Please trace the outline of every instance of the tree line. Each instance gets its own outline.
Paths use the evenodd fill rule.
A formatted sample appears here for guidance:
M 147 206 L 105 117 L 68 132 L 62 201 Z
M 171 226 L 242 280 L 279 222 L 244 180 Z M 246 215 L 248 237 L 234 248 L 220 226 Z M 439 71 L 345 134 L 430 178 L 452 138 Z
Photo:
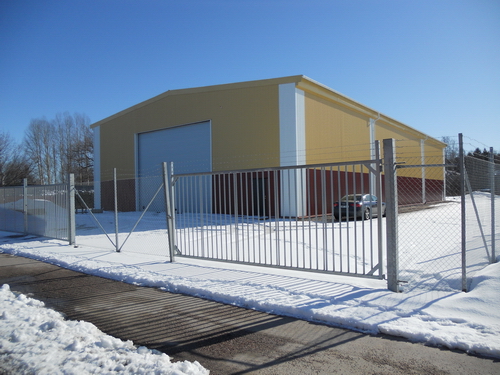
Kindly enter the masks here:
M 459 150 L 459 146 L 458 141 L 451 137 L 441 137 L 442 142 L 447 144 L 447 147 L 445 149 L 445 159 L 447 164 L 454 164 L 458 165 Z M 476 148 L 474 151 L 470 151 L 465 154 L 466 156 L 487 161 L 491 160 L 490 159 L 490 152 L 485 147 L 482 151 L 480 148 Z M 500 152 L 493 152 L 493 159 L 495 164 L 500 164 Z
M 49 120 L 44 117 L 32 119 L 28 127 L 25 131 L 24 138 L 20 144 L 16 143 L 9 133 L 0 131 L 0 186 L 14 186 L 23 184 L 23 179 L 27 178 L 29 184 L 41 184 L 41 185 L 67 182 L 69 172 L 75 174 L 75 183 L 80 184 L 93 181 L 93 136 L 90 126 L 90 119 L 84 114 L 76 113 L 72 115 L 67 112 L 57 114 L 54 119 Z

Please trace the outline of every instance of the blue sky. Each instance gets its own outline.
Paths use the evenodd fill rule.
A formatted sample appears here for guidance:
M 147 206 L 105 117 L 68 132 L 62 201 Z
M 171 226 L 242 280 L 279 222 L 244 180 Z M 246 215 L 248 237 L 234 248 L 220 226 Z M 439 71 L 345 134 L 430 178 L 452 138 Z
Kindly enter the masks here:
M 375 0 L 305 0 L 163 0 L 41 1 L 1 0 L 0 5 L 0 128 L 20 141 L 31 119 L 43 117 L 50 119 L 65 111 L 85 113 L 94 122 L 168 90 L 303 74 L 351 98 L 434 137 L 465 135 L 466 149 L 491 147 L 500 152 L 500 0 L 435 0 L 431 1 Z

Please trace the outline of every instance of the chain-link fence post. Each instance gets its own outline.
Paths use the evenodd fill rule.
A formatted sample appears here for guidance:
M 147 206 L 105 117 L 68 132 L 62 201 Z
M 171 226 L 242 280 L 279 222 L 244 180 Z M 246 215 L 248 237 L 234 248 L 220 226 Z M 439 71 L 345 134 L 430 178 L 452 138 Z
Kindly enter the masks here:
M 395 139 L 383 139 L 384 162 L 386 203 L 386 226 L 387 260 L 387 275 L 388 289 L 395 292 L 399 292 L 399 285 L 398 278 L 399 270 L 398 247 L 398 220 L 397 216 L 398 212 L 397 207 L 397 182 L 395 158 Z
M 22 192 L 23 196 L 23 207 L 24 227 L 24 233 L 27 234 L 28 232 L 28 202 L 27 187 L 28 183 L 27 182 L 27 178 L 23 178 L 23 188 Z
M 70 173 L 68 179 L 68 193 L 67 191 L 68 199 L 67 207 L 68 213 L 68 237 L 69 245 L 75 245 L 75 233 L 76 229 L 75 214 L 75 191 L 74 178 L 74 174 Z
M 174 216 L 175 208 L 175 202 L 173 199 L 173 190 L 174 186 L 171 178 L 171 174 L 173 174 L 173 162 L 171 165 L 171 173 L 169 176 L 167 169 L 167 163 L 163 161 L 162 165 L 165 200 L 165 207 L 167 224 L 167 228 L 169 240 L 169 249 L 170 261 L 174 263 L 175 257 L 176 242 L 175 239 L 175 214 Z
M 463 146 L 463 137 L 462 133 L 459 133 L 459 163 L 460 181 L 461 203 L 461 249 L 462 257 L 461 261 L 462 273 L 462 291 L 467 291 L 467 284 L 466 245 L 466 199 L 465 194 L 466 190 L 465 171 L 465 158 Z
M 115 224 L 115 244 L 116 252 L 120 252 L 119 241 L 118 220 L 118 202 L 117 181 L 117 177 L 116 168 L 114 168 L 113 171 L 113 177 L 114 197 L 114 204 Z
M 493 147 L 490 147 L 489 160 L 490 189 L 491 199 L 491 263 L 496 263 L 495 244 L 495 194 L 496 190 L 495 181 L 495 173 L 494 152 Z

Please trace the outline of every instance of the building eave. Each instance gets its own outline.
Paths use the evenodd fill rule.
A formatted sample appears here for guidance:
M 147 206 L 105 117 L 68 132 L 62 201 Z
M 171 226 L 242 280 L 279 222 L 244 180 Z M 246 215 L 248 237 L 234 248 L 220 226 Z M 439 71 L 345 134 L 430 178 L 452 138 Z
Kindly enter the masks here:
M 234 89 L 265 86 L 270 85 L 277 85 L 287 83 L 297 83 L 305 77 L 301 75 L 294 75 L 296 76 L 291 76 L 276 78 L 251 81 L 232 83 L 216 85 L 182 89 L 169 90 L 154 97 L 146 100 L 123 110 L 117 113 L 91 124 L 91 129 L 100 126 L 109 121 L 115 119 L 140 108 L 170 96 L 174 96 L 199 93 L 220 91 Z
M 356 112 L 360 113 L 373 119 L 382 121 L 390 126 L 404 131 L 417 139 L 423 139 L 427 142 L 432 143 L 440 147 L 446 147 L 446 144 L 429 135 L 422 132 L 414 128 L 356 101 L 306 76 L 302 76 L 302 79 L 297 84 L 297 88 L 315 95 L 322 97 L 327 100 L 335 102 Z

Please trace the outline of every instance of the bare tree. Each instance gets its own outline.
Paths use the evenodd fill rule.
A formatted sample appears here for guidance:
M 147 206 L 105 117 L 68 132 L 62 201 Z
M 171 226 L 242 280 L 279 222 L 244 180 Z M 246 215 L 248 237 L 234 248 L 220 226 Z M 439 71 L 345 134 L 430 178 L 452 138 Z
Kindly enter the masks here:
M 455 162 L 457 157 L 458 157 L 459 152 L 459 148 L 457 140 L 453 137 L 445 136 L 443 137 L 442 138 L 442 142 L 447 144 L 447 146 L 445 150 L 445 156 L 446 162 Z
M 39 119 L 32 119 L 28 128 L 25 133 L 24 144 L 26 154 L 33 164 L 33 168 L 36 180 L 39 184 L 51 184 L 56 181 L 58 165 L 56 139 L 56 133 L 53 124 L 44 118 Z
M 66 111 L 64 114 L 58 113 L 53 121 L 57 137 L 56 141 L 58 145 L 59 159 L 60 166 L 58 170 L 58 179 L 63 182 L 65 182 L 67 174 L 72 170 L 72 136 L 74 136 L 74 122 L 72 117 Z
M 78 136 L 76 141 L 73 146 L 73 153 L 72 160 L 74 164 L 74 168 L 75 178 L 77 182 L 88 182 L 93 181 L 93 134 L 90 128 L 90 119 L 85 115 L 75 114 L 74 119 Z
M 27 154 L 32 161 L 37 180 L 40 184 L 49 184 L 59 182 L 66 182 L 69 173 L 74 173 L 77 183 L 91 180 L 93 169 L 93 149 L 92 134 L 89 126 L 90 122 L 88 116 L 76 113 L 72 115 L 67 112 L 57 114 L 54 120 L 49 121 L 44 118 L 32 120 L 25 134 L 25 149 Z
M 69 173 L 74 173 L 76 182 L 88 182 L 92 180 L 93 172 L 93 135 L 90 129 L 90 120 L 87 115 L 76 113 L 72 116 L 66 112 L 55 117 L 54 124 L 58 134 L 60 166 L 60 180 L 65 182 Z
M 8 133 L 2 132 L 0 135 L 0 186 L 9 186 L 20 185 L 23 183 L 23 179 L 26 178 L 31 182 L 32 180 L 31 167 L 26 158 L 21 152 L 20 149 Z

